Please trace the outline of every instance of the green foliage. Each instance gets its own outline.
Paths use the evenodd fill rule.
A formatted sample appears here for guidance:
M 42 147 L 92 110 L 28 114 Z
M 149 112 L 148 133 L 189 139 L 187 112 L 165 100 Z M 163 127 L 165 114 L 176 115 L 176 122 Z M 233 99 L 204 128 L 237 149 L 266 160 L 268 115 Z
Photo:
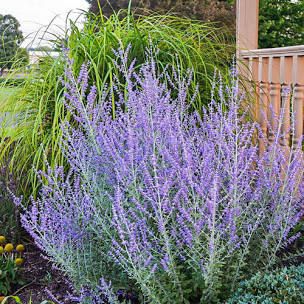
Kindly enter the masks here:
M 0 212 L 1 216 L 0 219 L 0 233 L 7 235 L 12 236 L 16 233 L 16 229 L 19 227 L 16 215 L 14 204 L 7 198 L 7 194 L 1 189 L 0 190 L 0 196 L 1 194 L 0 203 Z
M 0 90 L 3 91 L 5 89 L 12 87 L 18 87 L 22 86 L 25 82 L 25 78 L 17 78 L 11 77 L 9 78 L 0 78 Z M 1 97 L 1 92 L 0 94 L 0 99 Z
M 17 296 L 7 296 L 9 297 L 5 297 L 1 302 L 1 297 L 0 299 L 0 303 L 3 304 L 8 303 L 6 304 L 11 303 L 12 303 L 11 300 L 13 300 L 13 303 L 20 304 L 36 304 L 38 303 L 33 303 L 31 299 L 26 303 L 21 301 L 21 299 Z M 55 304 L 54 302 L 46 300 L 45 300 L 40 303 L 41 304 Z
M 87 23 L 81 32 L 75 25 L 69 38 L 69 47 L 77 72 L 84 61 L 89 61 L 91 64 L 90 77 L 100 90 L 106 82 L 112 83 L 113 77 L 117 72 L 113 60 L 116 56 L 112 50 L 131 45 L 129 62 L 135 59 L 138 67 L 144 62 L 146 50 L 152 47 L 153 53 L 157 53 L 156 57 L 158 69 L 163 70 L 169 65 L 181 70 L 184 75 L 188 69 L 194 69 L 194 81 L 200 84 L 201 92 L 198 103 L 194 105 L 197 109 L 201 108 L 203 101 L 206 105 L 209 101 L 214 71 L 219 69 L 225 75 L 234 53 L 234 48 L 228 39 L 224 28 L 217 28 L 211 23 L 196 22 L 190 19 L 166 15 L 139 16 L 134 20 L 132 13 L 126 16 L 126 11 L 121 11 L 117 14 L 113 14 L 110 18 L 89 15 Z M 197 85 L 193 84 L 192 94 Z
M 22 280 L 20 279 L 19 272 L 20 265 L 23 263 L 23 259 L 21 257 L 21 253 L 15 252 L 13 250 L 13 244 L 6 244 L 6 247 L 0 246 L 0 294 L 5 296 L 10 294 L 13 286 L 19 284 L 19 285 L 23 284 Z
M 0 169 L 0 224 L 0 235 L 6 235 L 12 237 L 18 226 L 17 215 L 16 217 L 15 207 L 12 201 L 10 196 L 7 191 L 8 184 L 8 180 L 4 168 Z M 2 98 L 9 98 L 10 92 L 0 92 L 0 102 Z M 0 136 L 2 135 L 1 124 L 0 120 Z
M 14 63 L 15 67 L 24 67 L 28 65 L 29 63 L 29 56 L 28 51 L 24 48 L 19 48 L 16 53 L 14 60 Z
M 14 58 L 18 50 L 23 38 L 22 33 L 19 29 L 20 25 L 17 19 L 11 15 L 0 15 L 0 46 L 1 44 L 0 51 L 0 72 L 4 68 L 10 68 L 14 61 Z
M 200 84 L 201 92 L 193 104 L 194 108 L 198 110 L 209 101 L 212 81 L 215 70 L 220 70 L 224 76 L 228 73 L 228 67 L 234 52 L 234 46 L 226 37 L 224 29 L 217 29 L 214 25 L 209 23 L 195 22 L 189 19 L 166 15 L 154 15 L 135 18 L 129 13 L 124 10 L 109 17 L 88 15 L 84 26 L 80 28 L 72 23 L 68 41 L 68 46 L 73 59 L 75 72 L 79 71 L 81 64 L 86 61 L 90 61 L 90 78 L 97 86 L 98 92 L 102 92 L 105 84 L 111 84 L 118 73 L 113 61 L 115 57 L 113 50 L 121 46 L 126 47 L 131 44 L 130 60 L 136 58 L 138 69 L 144 61 L 146 48 L 151 46 L 153 54 L 159 50 L 156 56 L 157 65 L 162 71 L 169 65 L 181 70 L 181 74 L 186 74 L 189 68 L 194 70 L 194 81 Z M 9 169 L 20 179 L 18 184 L 22 193 L 35 195 L 38 188 L 35 170 L 45 169 L 45 156 L 51 166 L 64 165 L 64 161 L 59 145 L 61 134 L 60 122 L 70 119 L 64 107 L 62 98 L 63 90 L 59 77 L 63 75 L 64 63 L 62 57 L 56 58 L 47 57 L 39 67 L 39 73 L 33 71 L 28 77 L 13 101 L 3 102 L 0 106 L 0 112 L 7 112 L 18 113 L 14 135 L 0 143 L 0 162 L 12 151 Z M 196 86 L 192 83 L 191 93 L 195 92 Z M 113 105 L 116 97 L 113 96 Z
M 226 304 L 245 304 L 249 303 L 252 304 L 257 303 L 274 304 L 278 303 L 295 304 L 299 304 L 304 303 L 304 264 L 297 266 L 285 267 L 272 272 L 262 273 L 258 273 L 250 279 L 241 283 L 240 286 L 235 294 Z
M 0 256 L 0 294 L 8 295 L 11 290 L 12 285 L 15 284 L 19 283 L 19 281 L 17 275 L 18 268 L 16 267 L 15 262 L 11 259 L 7 259 L 3 256 Z
M 261 48 L 280 47 L 298 45 L 304 44 L 304 0 L 293 1 L 289 0 L 260 0 L 259 31 L 259 47 Z

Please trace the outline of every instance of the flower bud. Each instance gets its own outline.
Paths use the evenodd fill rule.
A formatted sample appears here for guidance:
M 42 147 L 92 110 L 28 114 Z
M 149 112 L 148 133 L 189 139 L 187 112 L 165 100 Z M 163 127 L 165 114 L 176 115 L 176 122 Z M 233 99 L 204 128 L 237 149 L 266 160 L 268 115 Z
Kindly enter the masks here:
M 16 247 L 16 251 L 21 253 L 22 252 L 26 249 L 25 248 L 23 244 L 18 244 Z
M 4 251 L 8 252 L 12 252 L 14 249 L 14 248 L 13 244 L 9 243 L 5 245 L 4 250 Z
M 22 258 L 16 258 L 15 260 L 15 264 L 18 266 L 20 266 L 24 263 L 24 259 Z
M 6 240 L 5 236 L 1 235 L 0 236 L 0 244 L 4 244 Z

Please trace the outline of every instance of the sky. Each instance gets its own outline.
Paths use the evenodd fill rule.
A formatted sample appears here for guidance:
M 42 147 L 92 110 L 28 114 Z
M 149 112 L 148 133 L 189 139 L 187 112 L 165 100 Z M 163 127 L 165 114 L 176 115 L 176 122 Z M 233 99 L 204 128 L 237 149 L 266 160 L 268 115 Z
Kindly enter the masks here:
M 88 7 L 88 3 L 84 0 L 0 0 L 0 14 L 4 15 L 6 14 L 10 14 L 17 18 L 21 25 L 21 29 L 24 37 L 27 37 L 23 43 L 23 47 L 27 47 L 47 44 L 44 38 L 48 39 L 49 38 L 42 35 L 43 31 L 55 16 L 51 30 L 51 31 L 59 34 L 65 26 L 66 22 L 65 22 L 67 14 L 72 10 L 71 18 L 75 20 L 79 15 L 78 9 L 86 10 Z M 36 37 L 34 43 L 33 41 L 34 37 Z M 38 35 L 34 34 L 38 32 Z

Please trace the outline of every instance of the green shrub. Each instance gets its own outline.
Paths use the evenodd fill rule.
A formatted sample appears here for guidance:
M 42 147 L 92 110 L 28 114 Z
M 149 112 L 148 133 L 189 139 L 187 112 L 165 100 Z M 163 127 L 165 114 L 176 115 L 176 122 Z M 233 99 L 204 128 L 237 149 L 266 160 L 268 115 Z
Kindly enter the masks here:
M 144 60 L 147 47 L 151 47 L 156 59 L 156 63 L 159 69 L 164 70 L 168 65 L 173 66 L 181 71 L 181 75 L 185 75 L 189 69 L 193 69 L 194 73 L 190 93 L 196 90 L 195 81 L 202 88 L 192 106 L 199 111 L 203 105 L 209 102 L 214 70 L 220 70 L 225 76 L 235 48 L 226 38 L 224 29 L 217 29 L 213 24 L 196 22 L 189 19 L 166 15 L 140 16 L 134 19 L 130 12 L 121 11 L 108 17 L 102 16 L 87 15 L 85 24 L 81 28 L 72 23 L 70 32 L 66 34 L 70 53 L 74 61 L 74 69 L 77 74 L 83 61 L 90 61 L 90 78 L 97 86 L 98 92 L 102 92 L 105 84 L 109 82 L 109 88 L 118 72 L 113 60 L 115 56 L 113 50 L 121 46 L 125 48 L 131 44 L 130 60 L 137 59 L 136 68 L 140 67 Z M 35 170 L 45 170 L 45 158 L 51 166 L 64 165 L 64 159 L 60 150 L 59 141 L 61 136 L 60 121 L 70 119 L 62 101 L 63 90 L 59 76 L 63 75 L 64 63 L 61 56 L 55 59 L 48 56 L 39 67 L 39 74 L 36 70 L 28 77 L 17 96 L 17 100 L 4 102 L 0 106 L 0 112 L 12 112 L 18 114 L 13 134 L 0 143 L 0 163 L 11 150 L 10 171 L 20 178 L 19 189 L 23 194 L 35 194 L 38 188 Z M 113 106 L 116 98 L 113 96 Z
M 286 267 L 267 273 L 258 273 L 250 279 L 242 282 L 239 288 L 235 294 L 226 304 L 252 304 L 256 303 L 273 304 L 277 303 L 296 304 L 304 303 L 304 264 L 297 266 Z

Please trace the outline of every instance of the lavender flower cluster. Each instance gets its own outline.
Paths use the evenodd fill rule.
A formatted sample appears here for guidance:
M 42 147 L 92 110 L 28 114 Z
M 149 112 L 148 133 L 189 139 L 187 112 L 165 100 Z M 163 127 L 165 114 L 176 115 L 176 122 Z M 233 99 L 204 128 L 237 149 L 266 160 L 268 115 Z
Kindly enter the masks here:
M 190 110 L 186 92 L 192 77 L 182 80 L 177 70 L 174 79 L 165 82 L 158 72 L 151 57 L 138 73 L 134 70 L 135 62 L 128 64 L 128 51 L 118 51 L 118 66 L 127 85 L 122 89 L 118 79 L 115 86 L 105 89 L 104 98 L 96 100 L 97 87 L 88 88 L 88 65 L 84 65 L 77 80 L 73 75 L 70 63 L 66 69 L 65 103 L 76 123 L 63 123 L 63 148 L 70 167 L 69 173 L 65 175 L 61 167 L 42 175 L 43 185 L 39 200 L 32 203 L 22 216 L 23 225 L 54 263 L 68 274 L 77 288 L 89 285 L 94 289 L 101 278 L 104 286 L 110 282 L 114 293 L 120 290 L 135 290 L 142 303 L 220 303 L 237 285 L 240 279 L 250 276 L 257 269 L 267 269 L 280 262 L 281 252 L 300 235 L 292 232 L 303 215 L 304 184 L 303 179 L 303 155 L 299 148 L 287 153 L 280 145 L 280 132 L 276 131 L 276 139 L 261 156 L 258 152 L 257 136 L 263 136 L 257 124 L 248 121 L 243 105 L 237 78 L 232 77 L 232 86 L 227 88 L 215 82 L 219 93 L 201 115 Z M 118 298 L 104 293 L 101 298 L 111 299 Z M 109 92 L 111 97 L 116 96 L 114 108 Z

